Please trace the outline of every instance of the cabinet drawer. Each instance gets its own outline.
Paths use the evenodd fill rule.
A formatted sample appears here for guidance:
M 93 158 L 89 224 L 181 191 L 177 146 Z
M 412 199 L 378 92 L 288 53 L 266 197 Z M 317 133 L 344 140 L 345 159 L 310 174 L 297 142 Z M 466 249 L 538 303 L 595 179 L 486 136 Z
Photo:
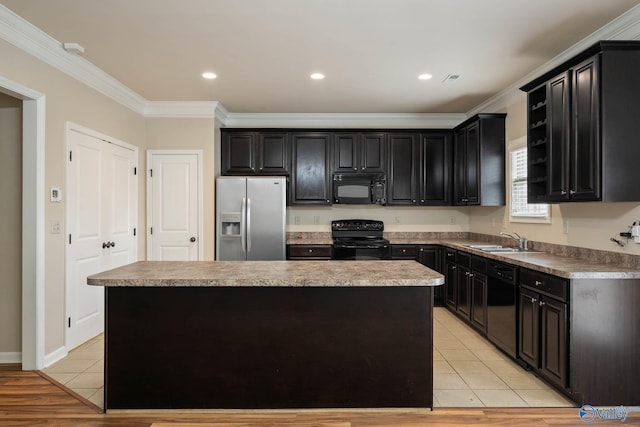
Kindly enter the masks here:
M 455 263 L 456 259 L 456 251 L 452 249 L 445 249 L 444 262 L 450 262 Z
M 487 271 L 487 260 L 484 258 L 476 256 L 472 256 L 471 261 L 471 270 L 475 271 L 476 272 L 486 273 Z
M 568 282 L 561 278 L 526 269 L 521 269 L 520 279 L 520 283 L 539 292 L 559 299 L 565 302 L 567 301 L 568 289 Z
M 470 269 L 471 265 L 471 255 L 467 253 L 463 252 L 457 252 L 456 261 L 457 265 L 463 266 L 469 269 Z
M 331 257 L 332 247 L 329 245 L 289 245 L 289 259 L 301 258 L 306 259 L 330 259 Z
M 392 245 L 391 249 L 391 253 L 392 259 L 416 259 L 417 255 L 417 245 Z

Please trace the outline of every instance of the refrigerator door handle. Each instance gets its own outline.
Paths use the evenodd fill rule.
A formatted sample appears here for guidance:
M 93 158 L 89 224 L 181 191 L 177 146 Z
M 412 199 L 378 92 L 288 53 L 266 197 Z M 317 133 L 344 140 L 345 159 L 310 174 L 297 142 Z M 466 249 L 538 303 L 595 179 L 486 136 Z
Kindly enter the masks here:
M 246 206 L 247 202 L 245 197 L 243 197 L 242 200 L 241 215 L 240 238 L 241 242 L 241 246 L 243 253 L 247 253 L 246 246 L 246 241 L 245 237 L 246 233 Z
M 247 245 L 247 252 L 248 254 L 251 250 L 251 198 L 247 198 L 246 219 L 246 225 Z

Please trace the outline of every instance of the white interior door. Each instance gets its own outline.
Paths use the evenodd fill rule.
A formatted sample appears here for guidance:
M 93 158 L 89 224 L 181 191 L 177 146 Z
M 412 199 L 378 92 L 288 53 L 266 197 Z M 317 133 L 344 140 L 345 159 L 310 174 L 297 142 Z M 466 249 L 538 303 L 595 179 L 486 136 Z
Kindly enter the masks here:
M 134 174 L 137 163 L 137 150 L 110 143 L 81 131 L 69 129 L 68 135 L 67 200 L 66 306 L 67 320 L 66 346 L 69 350 L 104 331 L 104 288 L 86 285 L 86 276 L 136 261 L 135 223 L 137 215 L 137 178 Z
M 150 167 L 148 178 L 147 203 L 149 215 L 148 220 L 148 260 L 179 261 L 195 261 L 201 259 L 201 227 L 200 223 L 201 189 L 201 152 L 165 151 L 152 151 L 148 153 L 147 163 Z

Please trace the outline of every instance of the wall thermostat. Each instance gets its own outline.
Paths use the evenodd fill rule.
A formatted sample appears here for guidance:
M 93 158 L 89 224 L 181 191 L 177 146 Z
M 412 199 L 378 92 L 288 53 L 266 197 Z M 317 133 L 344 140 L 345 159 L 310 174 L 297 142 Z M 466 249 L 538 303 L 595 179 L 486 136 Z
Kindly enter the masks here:
M 62 200 L 62 196 L 61 189 L 58 187 L 52 187 L 50 190 L 50 201 L 53 202 L 61 202 Z

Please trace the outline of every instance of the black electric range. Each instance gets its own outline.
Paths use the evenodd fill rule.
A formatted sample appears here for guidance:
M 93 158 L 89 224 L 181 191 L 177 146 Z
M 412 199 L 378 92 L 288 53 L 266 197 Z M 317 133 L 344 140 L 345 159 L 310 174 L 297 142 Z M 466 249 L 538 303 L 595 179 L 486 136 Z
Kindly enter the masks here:
M 382 221 L 358 219 L 334 220 L 331 224 L 333 243 L 333 251 L 332 259 L 339 260 L 370 260 L 391 259 L 391 246 L 389 241 L 383 238 L 384 224 Z

